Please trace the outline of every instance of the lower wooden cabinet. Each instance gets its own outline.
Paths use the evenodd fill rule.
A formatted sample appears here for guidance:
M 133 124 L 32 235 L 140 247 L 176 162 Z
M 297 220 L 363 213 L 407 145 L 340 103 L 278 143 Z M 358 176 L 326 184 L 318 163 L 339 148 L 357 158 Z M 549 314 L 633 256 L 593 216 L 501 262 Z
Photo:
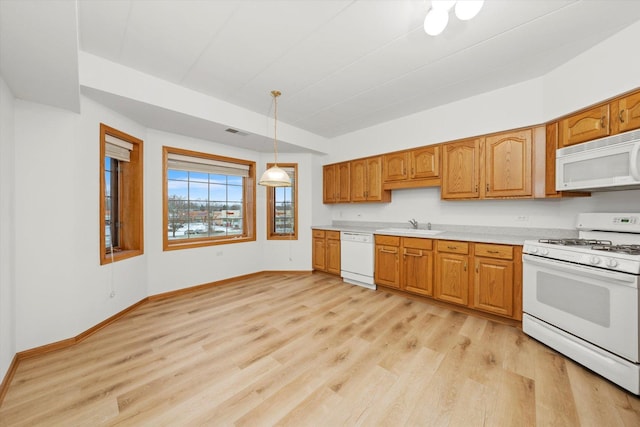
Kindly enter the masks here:
M 465 242 L 451 241 L 437 241 L 436 276 L 435 297 L 441 300 L 467 306 L 469 299 L 469 254 L 469 243 Z
M 514 303 L 513 305 L 514 275 L 513 248 L 511 246 L 499 245 L 476 244 L 474 261 L 475 265 L 473 307 L 485 311 L 509 317 L 513 315 Z
M 340 231 L 314 229 L 313 232 L 313 248 L 312 253 L 313 265 L 313 269 L 339 275 L 341 272 Z
M 516 320 L 522 320 L 522 266 L 521 262 L 522 246 L 440 240 L 380 235 L 376 235 L 375 272 L 375 280 L 377 284 L 437 299 L 446 302 Z
M 433 292 L 433 241 L 429 239 L 376 235 L 375 268 L 375 283 L 415 293 L 431 296 Z

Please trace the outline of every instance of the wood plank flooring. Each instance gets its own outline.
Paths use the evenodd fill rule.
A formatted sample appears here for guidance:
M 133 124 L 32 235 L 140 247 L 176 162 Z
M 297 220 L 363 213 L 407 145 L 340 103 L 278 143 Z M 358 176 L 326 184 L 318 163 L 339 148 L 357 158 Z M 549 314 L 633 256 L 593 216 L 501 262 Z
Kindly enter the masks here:
M 523 334 L 515 328 L 381 290 L 376 292 L 342 283 L 337 277 L 321 274 L 307 275 L 267 274 L 260 276 L 143 305 L 73 347 L 21 361 L 0 410 L 0 426 L 97 426 L 101 425 L 210 426 L 578 426 L 640 426 L 640 399 Z

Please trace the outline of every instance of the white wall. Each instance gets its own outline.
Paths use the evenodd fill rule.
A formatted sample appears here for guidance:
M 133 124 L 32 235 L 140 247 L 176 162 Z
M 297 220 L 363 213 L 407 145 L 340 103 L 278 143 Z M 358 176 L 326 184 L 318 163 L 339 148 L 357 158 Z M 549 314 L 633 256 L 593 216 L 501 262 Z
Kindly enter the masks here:
M 640 55 L 628 55 L 629 40 L 640 40 L 640 23 L 636 23 L 543 77 L 473 97 L 335 138 L 330 141 L 330 156 L 322 160 L 322 164 L 446 141 L 525 126 L 540 124 L 594 103 L 640 86 Z M 330 210 L 330 220 L 381 221 L 402 222 L 414 217 L 422 222 L 496 226 L 573 228 L 576 214 L 580 212 L 603 212 L 607 211 L 640 212 L 640 190 L 617 192 L 596 193 L 589 198 L 558 200 L 444 201 L 440 200 L 439 188 L 393 190 L 391 204 L 341 204 L 321 207 L 321 193 L 316 194 L 314 209 Z
M 13 187 L 15 182 L 13 161 L 14 157 L 14 100 L 11 92 L 4 80 L 0 76 L 0 378 L 4 377 L 16 352 L 16 340 L 15 333 L 16 327 L 15 314 L 15 283 L 13 250 L 14 238 L 14 194 Z

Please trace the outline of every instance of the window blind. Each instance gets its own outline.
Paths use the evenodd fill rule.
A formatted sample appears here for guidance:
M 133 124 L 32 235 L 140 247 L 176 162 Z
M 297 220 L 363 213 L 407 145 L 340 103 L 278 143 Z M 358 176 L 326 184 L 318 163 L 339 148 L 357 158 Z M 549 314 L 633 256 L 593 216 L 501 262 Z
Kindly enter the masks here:
M 105 156 L 113 158 L 121 161 L 130 162 L 130 153 L 133 149 L 133 144 L 127 141 L 122 140 L 109 134 L 105 134 Z
M 228 162 L 210 159 L 183 155 L 172 153 L 168 153 L 167 162 L 168 169 L 177 170 L 199 172 L 212 174 L 229 175 L 245 177 L 249 177 L 249 165 Z

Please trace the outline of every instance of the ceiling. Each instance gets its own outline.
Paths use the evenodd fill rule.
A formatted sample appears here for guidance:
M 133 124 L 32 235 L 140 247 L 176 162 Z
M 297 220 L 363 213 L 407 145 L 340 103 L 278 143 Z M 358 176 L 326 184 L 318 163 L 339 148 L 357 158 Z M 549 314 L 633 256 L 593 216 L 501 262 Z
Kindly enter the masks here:
M 327 139 L 477 94 L 541 76 L 627 26 L 640 21 L 640 1 L 508 0 L 487 0 L 476 18 L 463 23 L 453 16 L 443 34 L 434 38 L 424 33 L 423 22 L 430 0 L 245 0 L 241 1 L 141 0 L 81 0 L 77 2 L 77 36 L 73 44 L 63 39 L 58 45 L 75 52 L 76 70 L 78 49 L 258 113 L 270 115 L 270 90 L 277 89 L 283 93 L 279 100 L 279 120 Z M 25 83 L 19 64 L 6 62 L 20 52 L 19 45 L 7 40 L 6 26 L 28 39 L 35 36 L 20 27 L 7 4 L 16 0 L 1 0 L 0 5 L 0 71 L 17 97 L 33 97 L 33 87 Z M 225 128 L 224 123 L 200 126 L 200 135 L 189 135 L 194 120 L 176 117 L 173 126 L 170 111 L 155 116 L 153 106 L 140 106 L 90 89 L 82 91 L 88 96 L 119 109 L 148 126 L 198 137 L 208 132 Z M 34 3 L 31 20 L 39 8 L 42 23 L 51 26 L 58 9 L 76 4 L 72 1 L 41 2 L 24 0 L 18 3 Z M 68 18 L 62 20 L 68 33 Z M 37 21 L 27 28 L 37 28 Z

